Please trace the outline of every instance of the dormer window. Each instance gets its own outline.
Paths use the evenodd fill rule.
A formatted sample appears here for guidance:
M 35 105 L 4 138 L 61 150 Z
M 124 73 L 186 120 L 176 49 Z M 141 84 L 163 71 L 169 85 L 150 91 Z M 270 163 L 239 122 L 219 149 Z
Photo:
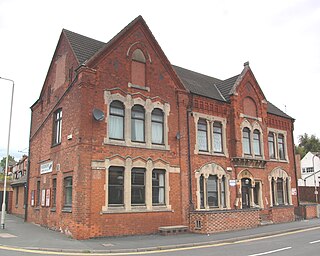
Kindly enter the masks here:
M 132 55 L 131 70 L 131 83 L 135 85 L 141 86 L 145 86 L 146 84 L 146 59 L 143 53 L 140 49 L 136 49 L 133 53 Z

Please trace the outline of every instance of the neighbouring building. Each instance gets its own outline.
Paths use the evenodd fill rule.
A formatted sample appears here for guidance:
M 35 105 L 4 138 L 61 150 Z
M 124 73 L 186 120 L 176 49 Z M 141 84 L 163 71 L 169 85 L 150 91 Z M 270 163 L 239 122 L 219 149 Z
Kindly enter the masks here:
M 11 179 L 12 195 L 12 206 L 11 213 L 23 218 L 25 217 L 25 211 L 27 196 L 26 192 L 27 178 L 28 160 L 28 156 L 24 155 L 23 155 L 21 159 L 12 167 Z
M 16 164 L 16 161 L 12 160 L 9 159 L 8 164 L 7 174 L 6 185 L 6 195 L 5 202 L 6 212 L 11 213 L 12 207 L 12 189 L 10 185 L 11 184 L 13 168 Z M 3 202 L 4 192 L 4 184 L 5 176 L 4 178 L 5 171 L 5 167 L 3 167 L 0 174 L 0 210 Z
M 319 187 L 320 181 L 320 157 L 319 159 L 320 153 L 318 152 L 308 152 L 301 160 L 300 166 L 301 164 L 300 175 L 301 175 L 298 180 L 298 185 L 300 186 Z
M 305 203 L 308 202 L 319 203 L 320 201 L 319 195 L 320 189 L 320 152 L 309 152 L 300 160 L 300 169 L 297 168 L 298 172 L 298 179 L 299 197 L 300 201 Z
M 259 226 L 261 221 L 284 222 L 295 220 L 294 209 L 297 204 L 293 134 L 294 120 L 267 100 L 247 62 L 241 73 L 228 79 L 223 80 L 171 65 L 143 18 L 139 16 L 107 43 L 101 42 L 64 29 L 58 42 L 39 98 L 32 107 L 32 121 L 30 139 L 30 172 L 28 193 L 28 220 L 67 233 L 78 239 L 84 239 L 92 237 L 154 233 L 162 226 L 185 225 L 193 232 L 208 233 Z

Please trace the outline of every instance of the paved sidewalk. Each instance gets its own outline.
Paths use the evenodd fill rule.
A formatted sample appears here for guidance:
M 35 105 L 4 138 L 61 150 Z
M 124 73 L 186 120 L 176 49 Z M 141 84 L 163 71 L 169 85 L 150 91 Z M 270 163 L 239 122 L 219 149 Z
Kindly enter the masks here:
M 282 233 L 286 231 L 292 231 L 315 227 L 320 227 L 320 219 L 306 220 L 288 223 L 263 226 L 251 229 L 206 235 L 192 234 L 183 234 L 167 236 L 155 235 L 116 237 L 108 237 L 85 240 L 76 240 L 58 232 L 47 229 L 31 223 L 26 223 L 23 220 L 12 215 L 6 214 L 5 229 L 0 229 L 0 245 L 4 245 L 14 247 L 65 252 L 118 252 L 130 252 L 176 248 L 197 245 L 236 241 L 246 238 L 251 238 Z

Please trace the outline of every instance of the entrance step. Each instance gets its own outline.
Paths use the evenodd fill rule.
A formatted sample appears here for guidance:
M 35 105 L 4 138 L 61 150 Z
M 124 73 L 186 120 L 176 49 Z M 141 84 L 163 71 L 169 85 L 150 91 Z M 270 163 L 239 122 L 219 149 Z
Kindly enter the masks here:
M 177 226 L 167 226 L 159 227 L 158 229 L 160 234 L 163 235 L 172 235 L 177 234 L 184 233 L 188 232 L 188 226 L 179 225 Z
M 273 221 L 269 220 L 262 220 L 264 221 L 260 221 L 260 226 L 262 226 L 274 224 Z

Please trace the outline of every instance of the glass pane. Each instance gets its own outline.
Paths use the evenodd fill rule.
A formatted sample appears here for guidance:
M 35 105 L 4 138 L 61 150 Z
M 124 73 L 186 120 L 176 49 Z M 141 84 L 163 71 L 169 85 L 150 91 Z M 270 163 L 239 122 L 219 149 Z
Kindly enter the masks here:
M 255 155 L 259 155 L 259 156 L 261 155 L 260 142 L 260 132 L 257 130 L 255 130 L 253 134 L 253 147 L 254 153 Z
M 218 199 L 217 192 L 208 192 L 208 203 L 209 207 L 217 207 L 218 205 Z
M 250 146 L 250 142 L 248 138 L 244 138 L 243 141 L 243 153 L 246 154 L 251 154 Z
M 111 204 L 123 204 L 123 186 L 119 186 L 109 185 L 108 190 L 108 203 Z
M 214 152 L 220 152 L 224 151 L 222 149 L 222 138 L 221 134 L 216 134 L 215 132 L 214 137 Z
M 144 140 L 144 120 L 134 119 L 132 119 L 131 126 L 131 131 L 132 141 L 136 141 L 143 142 Z
M 208 151 L 207 138 L 207 132 L 205 131 L 198 131 L 198 149 L 201 151 Z
M 123 171 L 121 170 L 109 170 L 109 185 L 120 185 L 124 184 L 124 182 Z
M 283 203 L 284 205 L 283 192 L 283 183 L 282 179 L 279 179 L 278 177 L 277 184 L 277 194 L 278 204 L 282 205 Z
M 163 144 L 163 124 L 161 123 L 152 122 L 152 143 L 159 144 Z
M 163 112 L 159 109 L 154 109 L 152 112 L 152 121 L 161 122 L 163 122 L 164 118 L 163 117 Z
M 273 141 L 269 141 L 268 146 L 269 144 L 269 157 L 271 158 L 275 158 L 274 143 Z
M 119 139 L 123 139 L 124 129 L 124 125 L 123 121 L 124 121 L 123 117 L 117 116 L 110 116 L 109 121 L 109 134 L 110 138 Z

